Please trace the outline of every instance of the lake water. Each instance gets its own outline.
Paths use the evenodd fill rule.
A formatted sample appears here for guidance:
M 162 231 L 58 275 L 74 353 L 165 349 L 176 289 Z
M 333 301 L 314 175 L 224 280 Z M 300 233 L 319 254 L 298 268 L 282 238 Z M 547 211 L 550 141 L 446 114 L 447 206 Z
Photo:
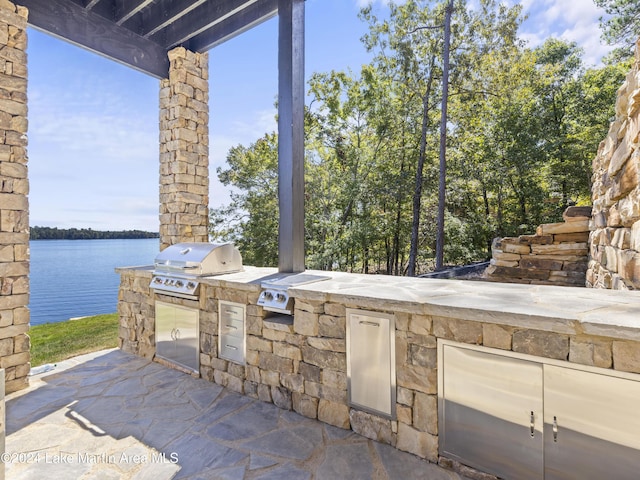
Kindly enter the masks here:
M 30 268 L 30 298 L 31 324 L 35 325 L 50 322 L 58 322 L 77 317 L 116 312 L 120 276 L 113 271 L 117 267 L 153 264 L 154 259 L 159 251 L 159 239 L 78 240 L 38 240 L 30 242 L 31 263 Z

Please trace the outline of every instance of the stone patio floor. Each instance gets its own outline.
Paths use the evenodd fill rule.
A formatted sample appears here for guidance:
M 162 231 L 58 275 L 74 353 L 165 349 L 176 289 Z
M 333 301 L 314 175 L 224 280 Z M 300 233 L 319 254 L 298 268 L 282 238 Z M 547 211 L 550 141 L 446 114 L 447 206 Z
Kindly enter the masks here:
M 66 480 L 87 479 L 153 479 L 279 479 L 408 479 L 461 480 L 461 476 L 386 445 L 365 438 L 350 431 L 331 426 L 238 394 L 222 387 L 115 349 L 93 353 L 62 362 L 52 371 L 32 377 L 30 388 L 6 396 L 6 452 L 10 458 L 6 465 L 6 479 L 18 480 L 50 478 Z

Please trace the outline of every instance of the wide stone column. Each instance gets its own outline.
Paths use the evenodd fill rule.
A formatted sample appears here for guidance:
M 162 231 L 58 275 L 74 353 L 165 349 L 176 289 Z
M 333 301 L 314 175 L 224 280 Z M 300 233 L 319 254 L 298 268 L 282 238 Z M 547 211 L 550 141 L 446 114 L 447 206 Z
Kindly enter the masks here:
M 29 298 L 29 234 L 27 158 L 27 65 L 26 46 L 27 9 L 2 0 L 0 4 L 0 368 L 4 368 L 7 394 L 27 386 L 30 367 L 30 340 L 28 334 L 30 316 L 28 308 Z
M 208 88 L 208 55 L 191 52 L 181 46 L 169 52 L 170 67 L 169 78 L 161 80 L 160 93 L 160 250 L 179 242 L 208 242 L 209 179 L 208 138 Z

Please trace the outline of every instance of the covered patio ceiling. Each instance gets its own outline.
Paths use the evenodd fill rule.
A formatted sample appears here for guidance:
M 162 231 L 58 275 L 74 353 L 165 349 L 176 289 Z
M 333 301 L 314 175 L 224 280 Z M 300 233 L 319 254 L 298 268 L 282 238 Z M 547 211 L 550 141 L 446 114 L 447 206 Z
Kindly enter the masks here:
M 169 65 L 167 51 L 179 46 L 202 53 L 232 37 L 278 14 L 278 0 L 16 0 L 18 4 L 26 6 L 29 10 L 29 24 L 32 26 L 159 78 L 166 78 Z

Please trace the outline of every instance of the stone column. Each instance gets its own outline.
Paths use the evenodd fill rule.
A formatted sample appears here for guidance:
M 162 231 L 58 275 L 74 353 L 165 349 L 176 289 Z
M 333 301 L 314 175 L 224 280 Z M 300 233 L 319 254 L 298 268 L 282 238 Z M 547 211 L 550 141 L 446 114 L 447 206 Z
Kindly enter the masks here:
M 27 306 L 29 301 L 29 241 L 27 155 L 27 66 L 26 45 L 27 9 L 13 4 L 6 0 L 0 0 L 0 368 L 4 368 L 7 394 L 27 386 L 30 367 L 29 311 Z
M 160 249 L 182 241 L 203 242 L 208 241 L 209 168 L 208 151 L 208 53 L 200 54 L 189 51 L 181 46 L 169 52 L 170 67 L 169 78 L 161 80 L 160 99 Z

